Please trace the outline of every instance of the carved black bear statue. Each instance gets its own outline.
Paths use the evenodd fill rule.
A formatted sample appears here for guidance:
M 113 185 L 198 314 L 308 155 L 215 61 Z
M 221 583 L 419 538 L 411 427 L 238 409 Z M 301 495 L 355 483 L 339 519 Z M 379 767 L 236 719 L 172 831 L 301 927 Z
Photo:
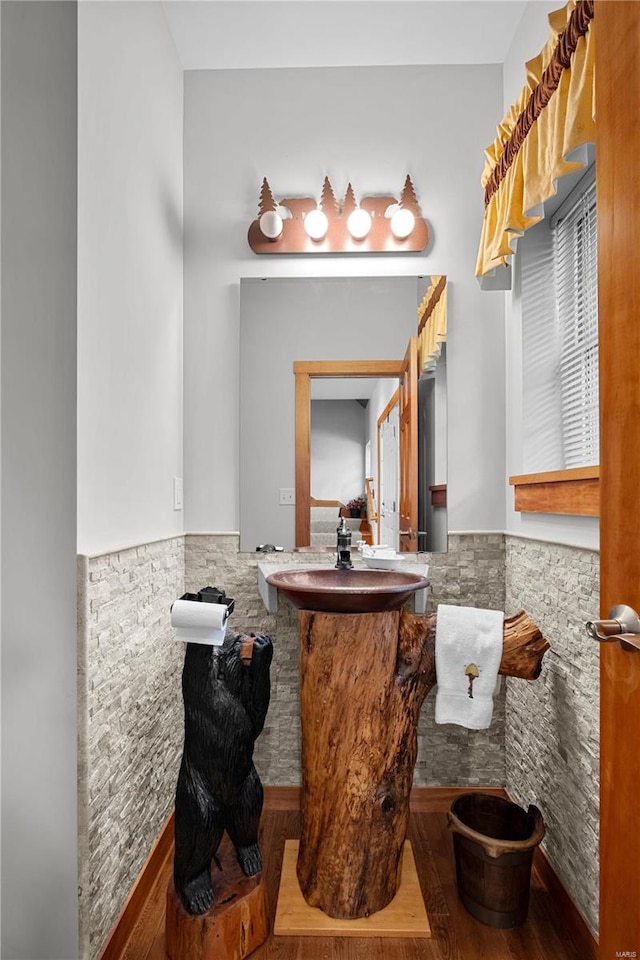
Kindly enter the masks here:
M 227 636 L 222 647 L 188 642 L 182 677 L 185 719 L 184 750 L 176 790 L 174 880 L 176 890 L 187 911 L 192 914 L 203 914 L 213 905 L 214 897 L 211 876 L 211 866 L 225 829 L 233 843 L 239 863 L 246 876 L 253 876 L 262 869 L 262 861 L 257 841 L 264 791 L 252 760 L 254 743 L 263 728 L 270 697 L 269 670 L 274 648 L 268 636 Z

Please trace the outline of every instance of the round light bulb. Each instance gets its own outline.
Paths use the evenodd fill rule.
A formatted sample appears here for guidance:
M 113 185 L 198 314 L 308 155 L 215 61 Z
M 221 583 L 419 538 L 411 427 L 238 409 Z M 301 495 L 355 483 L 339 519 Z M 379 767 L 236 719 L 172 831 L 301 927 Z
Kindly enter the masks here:
M 323 239 L 328 229 L 328 219 L 324 212 L 318 209 L 316 209 L 307 213 L 304 219 L 304 227 L 307 234 L 312 240 L 317 241 Z
M 283 229 L 283 218 L 275 211 L 267 211 L 260 216 L 259 224 L 262 234 L 268 239 L 273 241 L 278 239 L 282 235 Z
M 356 240 L 360 240 L 365 238 L 369 232 L 371 227 L 371 216 L 367 211 L 360 208 L 355 208 L 347 219 L 347 227 L 352 238 Z
M 394 213 L 391 219 L 391 230 L 396 239 L 402 240 L 407 238 L 413 230 L 415 225 L 415 218 L 413 213 L 407 209 L 401 208 Z

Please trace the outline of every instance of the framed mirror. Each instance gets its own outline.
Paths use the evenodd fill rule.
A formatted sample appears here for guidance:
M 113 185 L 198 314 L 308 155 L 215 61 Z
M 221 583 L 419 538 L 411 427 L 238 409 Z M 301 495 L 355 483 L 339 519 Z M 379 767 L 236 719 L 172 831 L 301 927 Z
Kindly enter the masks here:
M 350 520 L 354 539 L 382 543 L 393 537 L 393 514 L 397 515 L 399 538 L 394 546 L 407 552 L 446 549 L 446 505 L 432 505 L 433 487 L 446 485 L 446 364 L 437 362 L 421 377 L 416 369 L 412 421 L 416 442 L 410 461 L 400 455 L 401 391 L 397 389 L 408 345 L 417 332 L 417 307 L 431 283 L 431 277 L 242 279 L 241 286 L 240 359 L 240 548 L 254 552 L 257 545 L 269 542 L 287 549 L 320 546 L 319 538 L 311 538 L 312 511 L 324 510 L 324 526 L 336 529 L 338 512 L 349 510 L 351 501 L 360 502 L 360 513 Z M 416 490 L 416 504 L 412 516 L 402 520 L 401 477 Z M 397 413 L 397 450 L 394 454 L 392 422 Z M 307 423 L 306 440 L 301 442 L 296 429 Z M 325 528 L 327 549 L 331 549 L 331 531 Z M 312 449 L 316 463 L 312 482 Z M 389 402 L 398 393 L 398 404 Z

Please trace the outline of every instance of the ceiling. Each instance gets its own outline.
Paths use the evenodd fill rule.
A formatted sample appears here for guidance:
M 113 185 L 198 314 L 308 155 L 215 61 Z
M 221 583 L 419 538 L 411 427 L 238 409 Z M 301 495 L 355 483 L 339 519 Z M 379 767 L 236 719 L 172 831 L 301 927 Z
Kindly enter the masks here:
M 527 2 L 518 0 L 165 0 L 163 7 L 184 70 L 300 67 L 503 63 Z

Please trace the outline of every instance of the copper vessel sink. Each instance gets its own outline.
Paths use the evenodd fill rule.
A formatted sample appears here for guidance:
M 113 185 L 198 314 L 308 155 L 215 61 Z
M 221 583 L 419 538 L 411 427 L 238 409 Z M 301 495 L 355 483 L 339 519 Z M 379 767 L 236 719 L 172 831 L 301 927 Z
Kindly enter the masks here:
M 428 586 L 428 580 L 422 575 L 410 572 L 368 569 L 339 569 L 328 567 L 313 569 L 285 570 L 273 573 L 266 577 L 267 582 L 282 592 L 297 608 L 323 612 L 350 613 L 367 613 L 400 609 L 412 593 Z

